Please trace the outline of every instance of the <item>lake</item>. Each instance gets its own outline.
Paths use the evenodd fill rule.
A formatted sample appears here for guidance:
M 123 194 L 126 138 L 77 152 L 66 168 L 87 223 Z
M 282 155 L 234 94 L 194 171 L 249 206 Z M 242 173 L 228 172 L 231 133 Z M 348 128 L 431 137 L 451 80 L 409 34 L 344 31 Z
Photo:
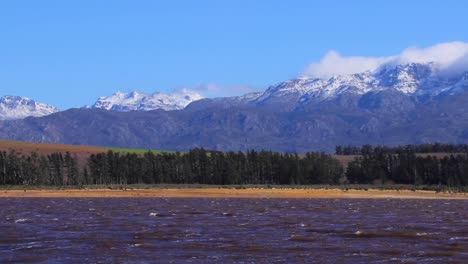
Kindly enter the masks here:
M 0 198 L 0 263 L 259 263 L 465 263 L 468 258 L 468 200 L 380 199 L 262 199 L 164 198 Z

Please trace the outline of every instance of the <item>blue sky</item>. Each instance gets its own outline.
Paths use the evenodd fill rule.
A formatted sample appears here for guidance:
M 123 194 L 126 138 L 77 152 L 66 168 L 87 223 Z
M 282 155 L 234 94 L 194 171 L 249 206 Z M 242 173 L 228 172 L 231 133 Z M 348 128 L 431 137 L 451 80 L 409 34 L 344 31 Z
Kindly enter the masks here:
M 217 96 L 239 94 L 248 90 L 264 90 L 267 86 L 299 75 L 309 64 L 319 61 L 332 48 L 344 56 L 388 56 L 396 54 L 409 47 L 427 47 L 438 43 L 454 41 L 468 42 L 466 23 L 468 4 L 457 1 L 290 1 L 135 1 L 84 1 L 29 1 L 1 1 L 0 9 L 0 95 L 14 95 L 27 96 L 63 109 L 91 104 L 100 96 L 109 95 L 117 91 L 167 92 L 184 87 L 196 89 L 210 85 L 218 88 L 204 93 L 208 96 Z

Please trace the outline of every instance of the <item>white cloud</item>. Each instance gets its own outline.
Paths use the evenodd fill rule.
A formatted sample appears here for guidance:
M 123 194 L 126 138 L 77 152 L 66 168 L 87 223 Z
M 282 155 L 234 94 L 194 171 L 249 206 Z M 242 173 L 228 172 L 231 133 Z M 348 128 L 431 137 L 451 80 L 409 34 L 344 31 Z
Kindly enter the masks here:
M 308 66 L 304 71 L 302 75 L 304 76 L 322 78 L 329 78 L 335 75 L 345 75 L 362 72 L 375 69 L 379 67 L 383 63 L 388 60 L 387 58 L 369 57 L 362 57 L 358 56 L 344 57 L 337 52 L 333 50 L 327 53 L 318 63 L 313 63 Z
M 384 65 L 391 64 L 418 63 L 423 63 L 432 62 L 436 63 L 441 73 L 457 73 L 461 71 L 468 71 L 468 43 L 462 42 L 449 42 L 439 44 L 426 48 L 419 48 L 413 47 L 405 49 L 399 54 L 394 56 L 380 57 L 344 56 L 335 51 L 330 51 L 318 62 L 310 64 L 303 72 L 302 76 L 318 78 L 329 78 L 336 75 L 344 75 L 375 70 Z
M 191 88 L 189 89 L 196 91 L 206 97 L 230 96 L 238 96 L 238 95 L 256 91 L 256 89 L 250 86 L 245 86 L 241 85 L 235 86 L 221 86 L 211 83 L 207 83 L 209 84 L 201 84 Z

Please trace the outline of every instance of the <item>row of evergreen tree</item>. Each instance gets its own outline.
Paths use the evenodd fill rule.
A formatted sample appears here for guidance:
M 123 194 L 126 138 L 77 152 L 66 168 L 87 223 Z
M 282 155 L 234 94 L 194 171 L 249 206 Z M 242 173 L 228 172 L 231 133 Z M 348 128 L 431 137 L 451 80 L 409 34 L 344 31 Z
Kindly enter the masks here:
M 20 155 L 14 151 L 6 152 L 0 152 L 0 185 L 52 185 L 56 186 L 71 185 L 77 185 L 81 184 L 80 178 L 81 179 L 83 172 L 86 172 L 86 168 L 80 168 L 77 162 L 77 158 L 68 153 L 63 154 L 59 153 L 55 153 L 48 155 L 39 155 L 34 152 L 29 155 Z
M 380 148 L 373 148 L 368 152 L 355 158 L 348 165 L 345 171 L 341 163 L 331 155 L 320 153 L 308 153 L 304 155 L 278 153 L 269 151 L 227 152 L 214 152 L 201 149 L 193 149 L 186 153 L 173 153 L 155 154 L 149 151 L 143 155 L 127 153 L 111 152 L 90 155 L 86 160 L 79 159 L 69 153 L 56 153 L 48 155 L 39 155 L 35 153 L 28 155 L 21 155 L 14 152 L 0 152 L 0 185 L 38 185 L 67 186 L 120 184 L 196 184 L 232 185 L 249 184 L 295 185 L 355 183 L 356 184 L 405 184 L 430 185 L 468 186 L 468 157 L 464 155 L 454 155 L 438 157 L 418 154 L 409 148 L 395 153 L 388 153 Z
M 427 155 L 417 155 L 414 151 L 406 150 L 393 154 L 389 154 L 382 151 L 374 151 L 357 157 L 349 163 L 346 172 L 346 178 L 350 183 L 359 184 L 387 184 L 391 183 L 421 185 L 434 185 L 456 187 L 468 186 L 468 159 L 467 155 L 445 155 L 439 158 L 435 156 Z
M 345 146 L 336 145 L 335 152 L 336 155 L 364 155 L 369 154 L 373 152 L 382 152 L 388 154 L 395 154 L 399 153 L 403 151 L 409 151 L 417 153 L 468 153 L 468 144 L 446 144 L 434 143 L 432 144 L 408 145 L 397 146 L 393 147 L 385 146 L 372 146 L 372 145 L 354 146 L 351 145 Z
M 111 151 L 104 153 L 91 155 L 84 166 L 79 167 L 77 158 L 67 153 L 63 155 L 59 153 L 43 156 L 33 153 L 29 156 L 20 156 L 13 152 L 9 153 L 4 152 L 0 153 L 0 185 L 50 185 L 54 186 L 75 185 L 110 184 L 157 184 L 161 183 L 174 184 L 213 184 L 218 185 L 241 184 L 273 184 L 277 185 L 294 184 L 338 184 L 343 174 L 343 168 L 339 161 L 324 153 L 309 153 L 304 156 L 300 156 L 296 154 L 283 154 L 269 151 L 229 152 L 209 152 L 203 149 L 194 149 L 186 153 L 164 154 L 155 154 L 149 151 L 143 155 L 131 154 L 123 154 Z
M 209 152 L 203 149 L 194 149 L 184 154 L 162 154 L 156 155 L 150 152 L 143 155 L 129 154 L 123 155 L 119 153 L 110 151 L 105 154 L 91 155 L 88 164 L 92 182 L 86 182 L 90 184 L 157 184 L 161 183 L 190 184 L 194 183 L 223 185 L 238 184 L 337 184 L 343 173 L 343 169 L 339 161 L 326 154 L 310 153 L 303 157 L 293 154 L 282 154 L 268 151 L 228 152 Z

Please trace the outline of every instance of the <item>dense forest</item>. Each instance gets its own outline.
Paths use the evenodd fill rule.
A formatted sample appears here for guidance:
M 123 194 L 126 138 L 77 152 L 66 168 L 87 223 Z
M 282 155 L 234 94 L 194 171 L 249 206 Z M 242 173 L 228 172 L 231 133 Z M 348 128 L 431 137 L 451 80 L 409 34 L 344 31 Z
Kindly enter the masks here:
M 468 158 L 465 154 L 432 156 L 428 155 L 417 155 L 413 148 L 403 148 L 389 151 L 380 147 L 371 147 L 362 154 L 356 157 L 346 166 L 333 156 L 322 153 L 308 153 L 304 155 L 278 153 L 269 151 L 226 152 L 207 151 L 203 149 L 193 149 L 186 153 L 166 153 L 156 154 L 149 151 L 142 155 L 109 151 L 105 153 L 91 155 L 85 161 L 69 153 L 57 153 L 46 155 L 34 153 L 26 155 L 13 152 L 0 152 L 0 185 L 61 186 L 151 184 L 193 184 L 238 185 L 248 184 L 293 185 L 379 184 L 383 185 L 398 184 L 447 186 L 456 187 L 468 186 Z
M 350 183 L 365 184 L 387 184 L 391 183 L 421 185 L 442 185 L 454 187 L 468 186 L 468 157 L 466 154 L 452 155 L 446 155 L 439 157 L 428 155 L 418 155 L 413 151 L 408 149 L 400 151 L 394 154 L 390 154 L 375 148 L 373 151 L 357 157 L 349 163 L 346 172 L 346 178 Z
M 110 151 L 106 153 L 91 155 L 84 166 L 78 166 L 77 160 L 68 153 L 63 154 L 59 153 L 44 156 L 40 156 L 34 153 L 29 156 L 18 156 L 14 152 L 8 153 L 4 152 L 0 153 L 0 184 L 7 185 L 49 185 L 56 186 L 71 185 L 114 184 L 157 184 L 161 183 L 178 184 L 211 184 L 220 185 L 243 184 L 272 184 L 276 185 L 305 184 L 338 184 L 343 174 L 343 168 L 339 161 L 326 154 L 318 153 L 309 153 L 304 156 L 293 154 L 282 154 L 268 151 L 230 152 L 214 152 L 201 149 L 194 149 L 186 153 L 164 154 L 155 154 L 148 152 L 143 155 L 131 154 L 124 154 Z

